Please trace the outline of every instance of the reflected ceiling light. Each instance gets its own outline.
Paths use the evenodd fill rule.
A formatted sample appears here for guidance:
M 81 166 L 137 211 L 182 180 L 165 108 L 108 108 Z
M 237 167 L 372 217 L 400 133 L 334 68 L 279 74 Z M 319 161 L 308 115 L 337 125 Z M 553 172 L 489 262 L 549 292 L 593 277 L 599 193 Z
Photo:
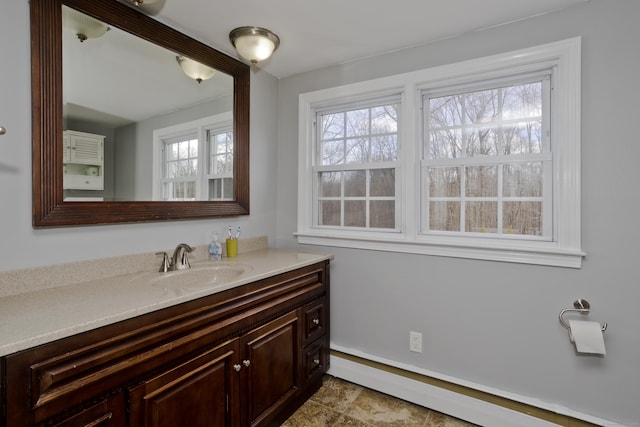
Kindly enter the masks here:
M 94 18 L 84 14 L 74 9 L 67 7 L 63 7 L 63 26 L 73 31 L 81 42 L 83 42 L 88 39 L 102 37 L 109 29 L 107 24 Z
M 128 0 L 128 1 L 136 6 L 138 6 L 150 4 L 154 3 L 158 0 Z
M 269 30 L 263 28 L 247 26 L 236 28 L 230 32 L 229 37 L 232 44 L 240 56 L 254 64 L 255 64 L 270 57 L 280 44 L 280 40 L 278 36 Z
M 189 77 L 195 80 L 200 83 L 204 80 L 210 79 L 214 74 L 215 70 L 201 63 L 185 57 L 180 56 L 176 56 L 176 59 L 185 74 Z

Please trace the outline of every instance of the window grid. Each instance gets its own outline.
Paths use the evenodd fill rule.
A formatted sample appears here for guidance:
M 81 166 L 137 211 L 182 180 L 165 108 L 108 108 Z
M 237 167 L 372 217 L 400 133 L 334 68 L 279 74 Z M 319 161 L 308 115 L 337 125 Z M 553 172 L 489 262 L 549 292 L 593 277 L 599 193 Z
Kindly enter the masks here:
M 299 243 L 453 257 L 580 268 L 584 253 L 581 248 L 580 199 L 580 58 L 581 40 L 577 37 L 571 39 L 442 66 L 299 94 L 298 228 L 296 234 Z M 376 97 L 398 94 L 403 120 L 398 133 L 402 135 L 402 151 L 397 164 L 397 195 L 403 198 L 397 205 L 402 211 L 397 217 L 398 228 L 392 233 L 387 230 L 318 226 L 318 111 L 346 110 L 349 103 L 360 105 Z M 445 156 L 447 163 L 433 163 L 423 142 L 426 134 L 423 96 L 427 94 L 432 96 L 465 93 L 473 84 L 475 91 L 497 86 L 539 78 L 544 74 L 552 74 L 553 88 L 545 106 L 543 119 L 547 125 L 541 139 L 545 145 L 543 150 L 528 154 L 523 149 L 517 158 L 500 158 L 504 153 L 496 152 L 486 156 L 462 157 L 462 146 L 456 148 L 456 155 Z M 426 221 L 428 174 L 438 170 L 454 175 L 458 193 L 432 192 L 431 197 L 494 197 L 511 198 L 502 204 L 504 219 L 500 227 L 508 231 L 509 216 L 516 219 L 524 205 L 539 202 L 532 198 L 543 197 L 543 207 L 537 206 L 538 217 L 529 222 L 543 221 L 535 227 L 543 230 L 542 237 L 512 234 L 475 233 L 424 231 Z M 484 192 L 461 192 L 462 167 L 479 167 L 487 163 L 500 162 L 501 170 L 493 169 L 496 190 L 492 194 Z M 535 171 L 537 193 L 517 191 L 531 176 L 527 170 Z M 480 81 L 483 87 L 475 86 Z
M 552 240 L 552 228 L 551 189 L 543 183 L 550 183 L 552 166 L 549 134 L 550 76 L 528 79 L 515 83 L 489 86 L 482 89 L 469 88 L 465 91 L 449 94 L 443 92 L 423 95 L 423 109 L 425 127 L 422 168 L 423 196 L 421 232 L 425 234 L 462 234 L 472 236 Z M 530 182 L 530 186 L 540 188 L 526 197 L 505 194 L 505 168 L 519 168 L 526 172 L 527 164 L 540 183 Z M 459 189 L 445 196 L 432 194 L 434 171 L 448 169 L 457 171 Z M 486 177 L 481 173 L 474 181 L 472 171 L 494 170 L 495 182 L 481 188 L 487 194 L 473 194 L 473 187 Z M 509 92 L 516 93 L 524 102 L 509 109 Z M 455 107 L 451 114 L 439 113 L 452 99 Z M 517 131 L 529 133 L 528 147 L 526 137 L 518 144 Z M 450 146 L 443 149 L 440 140 L 449 138 Z M 539 135 L 533 136 L 537 126 Z M 483 145 L 483 136 L 488 143 Z M 482 219 L 478 222 L 473 221 L 478 217 Z M 524 128 L 518 129 L 524 123 Z
M 395 100 L 391 103 L 372 102 L 369 106 L 352 106 L 335 111 L 318 112 L 316 116 L 317 131 L 316 158 L 319 164 L 314 165 L 315 210 L 315 226 L 348 229 L 376 229 L 388 231 L 398 229 L 399 200 L 398 181 L 398 119 L 399 103 Z
M 209 143 L 209 159 L 207 180 L 208 184 L 208 200 L 233 200 L 234 196 L 233 189 L 233 132 L 226 129 L 211 129 L 207 131 L 207 136 Z
M 197 189 L 198 163 L 199 159 L 198 152 L 198 140 L 197 135 L 185 135 L 185 136 L 163 140 L 163 146 L 164 164 L 163 171 L 162 184 L 163 200 L 195 200 L 197 195 Z

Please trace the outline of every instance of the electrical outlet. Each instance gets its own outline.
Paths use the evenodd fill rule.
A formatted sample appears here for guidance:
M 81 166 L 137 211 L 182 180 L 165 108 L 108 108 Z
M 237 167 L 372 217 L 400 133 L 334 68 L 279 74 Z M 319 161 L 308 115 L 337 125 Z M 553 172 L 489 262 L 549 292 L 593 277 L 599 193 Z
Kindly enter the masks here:
M 410 337 L 409 350 L 415 352 L 421 353 L 422 351 L 422 334 L 418 332 L 410 331 Z

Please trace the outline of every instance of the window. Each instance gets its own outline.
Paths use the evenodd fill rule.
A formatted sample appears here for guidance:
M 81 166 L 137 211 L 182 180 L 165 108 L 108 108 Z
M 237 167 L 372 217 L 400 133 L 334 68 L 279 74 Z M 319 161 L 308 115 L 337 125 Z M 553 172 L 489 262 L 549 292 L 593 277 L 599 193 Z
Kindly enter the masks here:
M 184 135 L 186 136 L 173 138 L 162 141 L 164 145 L 163 152 L 164 157 L 163 162 L 164 168 L 161 183 L 163 200 L 196 200 L 196 182 L 198 174 L 198 142 L 197 135 Z
M 207 135 L 209 158 L 208 165 L 208 174 L 207 179 L 209 200 L 233 200 L 233 134 L 229 125 L 213 129 L 209 129 Z
M 440 233 L 478 235 L 485 237 L 552 240 L 552 180 L 553 160 L 550 141 L 550 103 L 552 70 L 548 69 L 538 75 L 507 81 L 490 82 L 467 87 L 447 88 L 438 92 L 424 91 L 422 102 L 425 128 L 421 172 L 423 185 L 421 232 L 426 233 Z
M 302 243 L 580 268 L 583 255 L 580 244 L 580 38 L 576 38 L 503 54 L 300 95 L 299 198 L 297 240 Z
M 316 143 L 318 163 L 314 169 L 314 177 L 316 181 L 317 201 L 315 224 L 320 227 L 329 227 L 397 230 L 396 214 L 399 202 L 395 178 L 398 165 L 398 100 L 377 100 L 368 104 L 335 110 L 318 111 L 315 123 L 318 143 Z
M 233 200 L 233 138 L 231 112 L 154 131 L 154 171 L 153 188 L 154 200 Z

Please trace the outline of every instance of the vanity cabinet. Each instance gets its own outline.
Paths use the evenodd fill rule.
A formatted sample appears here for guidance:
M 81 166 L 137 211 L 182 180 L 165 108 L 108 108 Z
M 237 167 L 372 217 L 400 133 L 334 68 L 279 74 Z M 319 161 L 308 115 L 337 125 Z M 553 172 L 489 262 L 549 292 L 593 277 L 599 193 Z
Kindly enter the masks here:
M 100 135 L 70 130 L 66 130 L 63 134 L 63 161 L 64 165 L 63 186 L 64 189 L 104 190 L 104 136 Z
M 291 401 L 303 384 L 298 373 L 299 314 L 296 310 L 254 330 L 243 336 L 212 349 L 131 389 L 130 396 L 131 427 L 190 426 L 245 426 L 264 425 L 263 420 L 273 419 L 283 402 Z M 188 410 L 184 402 L 189 402 Z
M 2 418 L 6 426 L 58 425 L 63 426 L 215 426 L 278 426 L 321 386 L 322 376 L 328 369 L 329 333 L 328 311 L 329 291 L 329 260 L 314 264 L 161 310 L 4 357 L 1 366 L 5 413 Z
M 214 348 L 131 388 L 129 392 L 130 427 L 191 426 L 232 426 L 239 425 L 237 409 L 230 407 L 231 403 L 239 400 L 237 381 L 233 381 L 235 361 L 238 353 L 237 342 L 233 341 Z

